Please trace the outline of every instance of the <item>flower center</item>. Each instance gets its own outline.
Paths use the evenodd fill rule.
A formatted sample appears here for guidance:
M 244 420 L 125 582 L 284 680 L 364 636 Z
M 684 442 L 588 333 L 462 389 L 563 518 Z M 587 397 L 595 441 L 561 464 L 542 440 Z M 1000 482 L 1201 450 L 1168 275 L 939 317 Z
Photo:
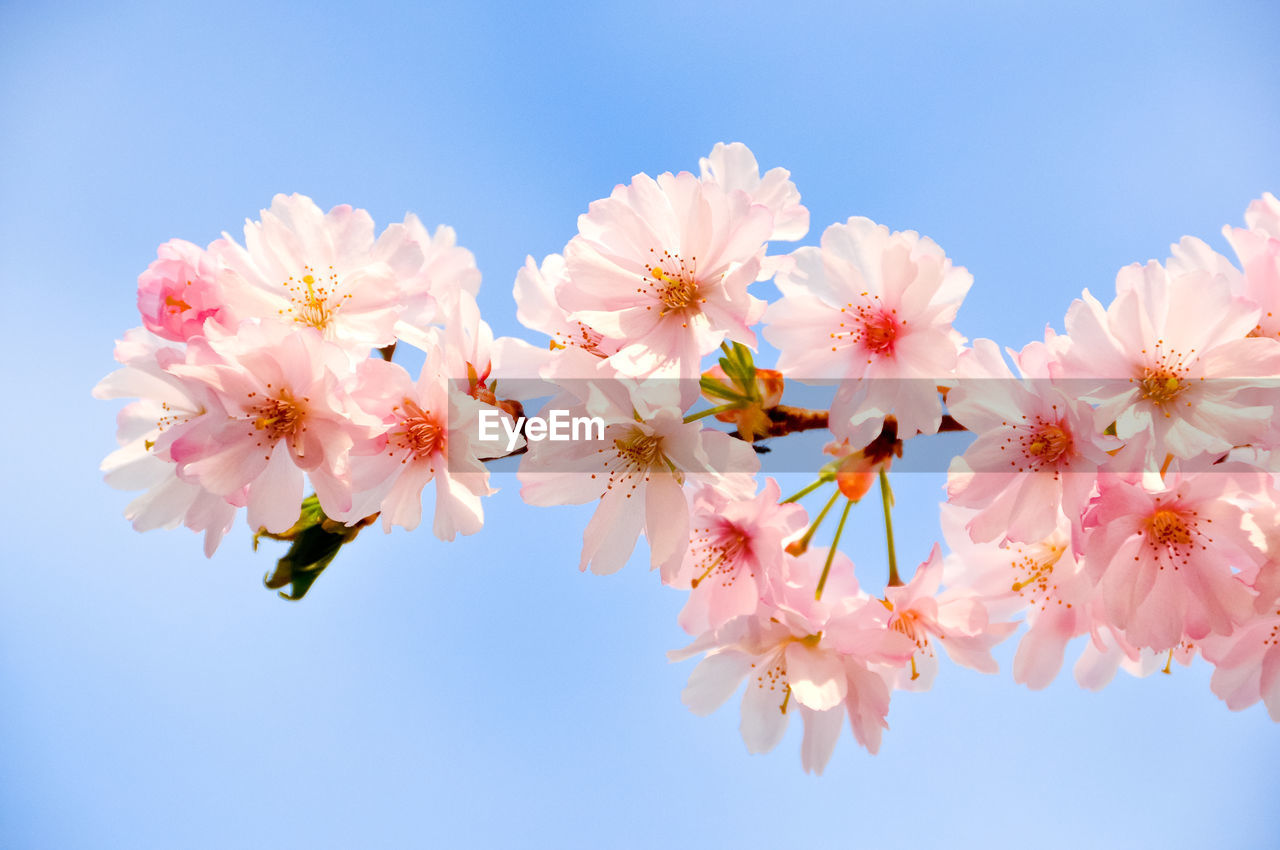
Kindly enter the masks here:
M 1149 519 L 1147 525 L 1147 537 L 1152 544 L 1158 546 L 1170 546 L 1187 545 L 1192 542 L 1191 531 L 1181 516 L 1175 511 L 1167 508 L 1163 508 L 1156 511 Z
M 645 265 L 647 275 L 643 278 L 644 286 L 638 292 L 646 290 L 662 304 L 660 315 L 681 311 L 707 300 L 699 297 L 699 285 L 696 275 L 696 257 L 692 257 L 688 264 L 679 255 L 664 251 L 659 258 L 655 249 L 650 249 L 656 261 Z
M 637 429 L 628 438 L 615 440 L 615 447 L 624 467 L 634 471 L 643 471 L 653 468 L 665 459 L 662 453 L 662 437 L 647 434 Z
M 1173 401 L 1186 387 L 1186 383 L 1182 381 L 1176 373 L 1166 369 L 1153 370 L 1148 368 L 1144 370 L 1143 376 L 1140 381 L 1140 385 L 1144 398 L 1156 404 L 1160 405 Z
M 322 331 L 329 326 L 330 321 L 344 300 L 351 298 L 351 294 L 338 294 L 338 278 L 330 265 L 328 277 L 322 280 L 317 278 L 312 267 L 303 265 L 305 273 L 297 280 L 291 275 L 284 284 L 292 306 L 280 311 L 281 315 L 290 314 L 294 322 L 312 327 Z
M 776 693 L 781 692 L 782 700 L 779 706 L 780 712 L 785 715 L 788 707 L 791 691 L 784 657 L 780 651 L 771 665 L 761 671 L 754 661 L 751 665 L 752 671 L 757 671 L 754 680 L 749 679 L 748 687 L 754 686 L 763 691 L 767 689 Z
M 281 390 L 279 397 L 266 399 L 254 408 L 255 417 L 253 422 L 255 430 L 267 432 L 267 436 L 273 441 L 293 435 L 303 426 L 305 412 L 294 400 L 288 390 Z
M 897 324 L 892 317 L 883 313 L 879 313 L 866 321 L 863 327 L 863 338 L 864 346 L 870 351 L 880 354 L 891 353 L 898 333 Z
M 406 398 L 403 402 L 404 418 L 391 436 L 392 443 L 399 448 L 410 452 L 415 458 L 424 459 L 436 452 L 443 449 L 446 442 L 446 430 L 431 414 L 430 410 L 425 410 L 412 400 Z
M 1070 452 L 1072 447 L 1072 440 L 1069 433 L 1057 425 L 1045 425 L 1036 432 L 1027 448 L 1029 454 L 1047 464 L 1054 464 Z
M 1027 546 L 1019 545 L 1013 547 L 1014 558 L 1010 561 L 1010 565 L 1019 578 L 1012 583 L 1011 590 L 1020 593 L 1028 588 L 1033 602 L 1037 594 L 1043 594 L 1046 602 L 1053 591 L 1057 591 L 1057 585 L 1053 583 L 1053 573 L 1056 565 L 1066 550 L 1066 543 L 1062 540 L 1051 539 L 1044 542 Z
M 1158 339 L 1151 350 L 1143 348 L 1142 353 L 1147 362 L 1137 379 L 1143 398 L 1158 406 L 1172 402 L 1191 384 L 1187 378 L 1188 364 L 1194 359 L 1196 350 L 1192 348 L 1183 354 L 1166 348 L 1164 339 Z
M 191 309 L 190 305 L 184 301 L 170 294 L 165 296 L 165 311 L 168 316 L 176 316 Z
M 641 484 L 649 482 L 653 470 L 663 469 L 669 472 L 678 484 L 684 485 L 684 476 L 681 470 L 663 454 L 662 447 L 663 437 L 644 432 L 640 427 L 631 427 L 626 437 L 614 439 L 612 452 L 603 446 L 597 449 L 606 476 L 605 489 L 601 494 L 602 499 L 611 491 L 621 492 L 629 500 Z M 596 478 L 597 473 L 592 473 L 592 478 Z
M 717 529 L 710 526 L 702 529 L 695 529 L 695 534 L 692 540 L 692 549 L 698 553 L 698 566 L 704 566 L 703 572 L 691 582 L 692 588 L 697 588 L 701 582 L 714 572 L 721 576 L 725 586 L 732 585 L 737 578 L 740 560 L 749 550 L 748 537 L 739 529 L 730 523 L 725 523 Z
M 911 610 L 901 611 L 896 611 L 891 615 L 888 625 L 889 629 L 904 635 L 914 642 L 918 647 L 922 647 L 928 643 L 927 635 L 923 626 L 919 621 L 919 617 L 917 613 Z
M 603 335 L 580 322 L 576 322 L 578 331 L 557 331 L 554 339 L 550 340 L 549 345 L 551 351 L 575 347 L 580 348 L 589 353 L 602 357 L 607 356 L 598 349 L 603 339 Z
M 849 302 L 839 309 L 842 316 L 837 330 L 829 334 L 832 343 L 844 341 L 860 347 L 869 356 L 866 362 L 871 363 L 875 357 L 892 357 L 896 342 L 901 335 L 906 322 L 899 319 L 895 309 L 886 309 L 878 296 L 863 292 L 864 303 Z M 836 351 L 839 346 L 833 343 L 831 351 Z

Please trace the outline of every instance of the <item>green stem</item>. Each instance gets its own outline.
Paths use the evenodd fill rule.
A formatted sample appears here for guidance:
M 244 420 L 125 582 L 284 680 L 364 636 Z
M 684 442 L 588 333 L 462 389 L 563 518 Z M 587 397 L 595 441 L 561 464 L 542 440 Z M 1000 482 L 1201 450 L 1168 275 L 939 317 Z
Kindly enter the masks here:
M 854 500 L 847 500 L 830 547 L 815 593 L 815 600 L 820 600 L 829 574 L 848 515 L 854 503 Z
M 879 472 L 879 477 L 883 506 L 888 556 L 889 572 L 888 586 L 901 586 L 903 583 L 898 573 L 891 515 L 891 509 L 894 499 L 885 468 L 882 466 Z
M 833 478 L 824 476 L 787 498 L 782 500 L 779 504 L 784 504 L 793 503 L 801 499 L 820 487 L 824 484 L 830 482 Z
M 808 545 L 827 514 L 841 495 L 838 489 L 837 489 L 815 519 L 799 542 L 800 552 L 807 550 Z
M 685 416 L 683 420 L 686 424 L 699 420 L 703 418 L 738 408 L 741 406 L 735 403 L 728 403 L 720 405 L 692 414 Z

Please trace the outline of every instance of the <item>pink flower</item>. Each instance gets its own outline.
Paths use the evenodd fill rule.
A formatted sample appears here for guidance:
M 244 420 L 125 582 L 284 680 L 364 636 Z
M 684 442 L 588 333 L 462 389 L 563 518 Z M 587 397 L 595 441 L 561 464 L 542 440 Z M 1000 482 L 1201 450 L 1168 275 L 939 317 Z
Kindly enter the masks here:
M 510 337 L 495 338 L 491 328 L 482 318 L 476 301 L 470 293 L 461 292 L 455 294 L 445 311 L 445 325 L 442 331 L 433 333 L 414 344 L 429 352 L 439 348 L 443 354 L 442 369 L 456 384 L 474 398 L 489 405 L 498 406 L 497 381 L 499 375 L 503 376 L 504 397 L 544 396 L 552 392 L 551 385 L 537 379 L 539 357 L 547 352 L 535 348 L 523 340 Z
M 938 669 L 935 647 L 940 647 L 958 664 L 985 673 L 998 673 L 998 664 L 991 655 L 991 648 L 1006 638 L 1018 625 L 1013 622 L 991 623 L 985 604 L 978 598 L 956 589 L 939 594 L 943 573 L 943 560 L 940 547 L 935 543 L 928 559 L 918 567 L 912 579 L 905 586 L 887 587 L 883 604 L 889 612 L 887 628 L 906 636 L 914 644 L 909 677 L 899 674 L 896 687 L 908 690 L 928 690 Z
M 691 540 L 678 570 L 662 578 L 672 586 L 691 589 L 689 599 L 680 615 L 679 624 L 690 634 L 700 634 L 719 627 L 735 617 L 754 613 L 767 586 L 768 576 L 781 568 L 784 540 L 806 526 L 806 512 L 798 504 L 778 504 L 780 493 L 777 482 L 770 477 L 759 495 L 749 499 L 733 500 L 712 486 L 703 486 L 691 495 Z
M 121 490 L 146 490 L 126 507 L 125 516 L 137 531 L 175 527 L 180 524 L 205 535 L 204 552 L 210 558 L 234 520 L 236 507 L 225 498 L 177 477 L 177 467 L 168 453 L 169 429 L 210 414 L 217 416 L 222 410 L 204 385 L 183 380 L 165 370 L 166 365 L 182 360 L 182 350 L 166 345 L 140 328 L 127 333 L 116 349 L 116 357 L 125 366 L 100 380 L 92 392 L 96 399 L 138 398 L 119 411 L 117 439 L 121 447 L 106 457 L 101 467 L 108 485 Z M 233 500 L 239 500 L 243 494 L 232 494 Z
M 421 331 L 431 325 L 442 324 L 460 294 L 477 296 L 482 279 L 472 252 L 458 245 L 454 228 L 444 225 L 438 226 L 434 234 L 429 234 L 416 215 L 408 213 L 402 225 L 391 224 L 379 239 L 374 255 L 388 264 L 400 282 L 402 311 L 397 324 L 398 335 L 402 337 Z
M 580 504 L 596 500 L 600 502 L 585 532 L 580 568 L 603 574 L 615 572 L 625 564 L 642 529 L 651 547 L 651 566 L 670 576 L 679 567 L 690 541 L 689 505 L 681 487 L 690 479 L 707 481 L 731 494 L 749 497 L 760 462 L 748 444 L 695 422 L 685 423 L 677 399 L 661 397 L 678 389 L 664 381 L 656 387 L 657 400 L 649 400 L 639 386 L 621 379 L 574 385 L 586 398 L 560 397 L 549 402 L 549 409 L 565 409 L 569 417 L 599 417 L 603 426 L 603 440 L 591 429 L 579 440 L 532 442 L 519 468 L 523 500 L 532 505 Z
M 1117 671 L 1122 669 L 1133 676 L 1141 678 L 1148 676 L 1159 670 L 1169 674 L 1172 663 L 1176 660 L 1183 666 L 1189 666 L 1199 649 L 1185 638 L 1173 649 L 1161 652 L 1133 647 L 1121 633 L 1104 625 L 1096 624 L 1072 671 L 1080 687 L 1099 692 L 1113 680 Z
M 753 203 L 764 205 L 773 213 L 774 223 L 769 241 L 795 241 L 801 239 L 808 233 L 810 221 L 809 211 L 801 203 L 800 193 L 790 178 L 790 172 L 782 168 L 772 168 L 761 178 L 756 158 L 746 145 L 736 142 L 731 144 L 717 143 L 708 157 L 700 159 L 701 179 L 705 182 L 715 182 L 729 191 L 741 190 L 749 196 Z M 757 279 L 763 280 L 772 277 L 781 266 L 779 257 L 765 257 Z
M 1013 680 L 1034 689 L 1044 688 L 1056 677 L 1063 663 L 1066 645 L 1073 638 L 1089 631 L 1093 623 L 1088 610 L 1093 584 L 1072 550 L 1070 527 L 1064 516 L 1051 534 L 1036 542 L 974 543 L 967 530 L 975 512 L 944 503 L 941 515 L 942 527 L 952 554 L 947 557 L 945 580 L 952 591 L 972 595 L 984 603 L 990 617 L 1001 618 L 1025 611 L 1029 628 L 1020 641 L 1013 663 Z
M 157 248 L 157 257 L 138 278 L 137 304 L 146 330 L 171 341 L 184 342 L 190 337 L 202 333 L 205 322 L 210 319 L 228 327 L 234 325 L 231 312 L 226 305 L 216 278 L 217 264 L 208 253 L 194 244 L 178 239 L 173 239 Z
M 1115 432 L 1138 461 L 1134 468 L 1159 468 L 1167 454 L 1186 460 L 1206 452 L 1224 453 L 1234 445 L 1248 443 L 1264 435 L 1271 413 L 1270 406 L 1249 406 L 1238 396 L 1253 383 L 1280 374 L 1280 340 L 1244 338 L 1257 323 L 1259 309 L 1232 294 L 1228 281 L 1205 270 L 1173 275 L 1153 261 L 1144 266 L 1134 265 L 1122 269 L 1117 278 L 1117 297 L 1106 309 L 1086 291 L 1068 310 L 1066 325 L 1070 341 L 1061 361 L 1065 377 L 1083 379 L 1079 396 L 1098 405 L 1103 422 L 1115 421 Z
M 606 339 L 602 334 L 580 321 L 569 318 L 571 312 L 561 304 L 560 298 L 568 284 L 568 274 L 564 258 L 556 253 L 545 257 L 540 267 L 529 257 L 516 275 L 513 294 L 517 304 L 517 318 L 525 327 L 541 332 L 549 338 L 548 351 L 528 354 L 526 371 L 549 377 L 553 375 L 571 378 L 590 378 L 598 372 L 601 361 L 617 353 L 621 346 L 619 341 Z
M 367 212 L 343 204 L 323 213 L 309 197 L 276 195 L 270 208 L 261 212 L 261 222 L 245 222 L 245 247 L 239 246 L 227 233 L 213 248 L 224 268 L 218 279 L 230 307 L 240 316 L 282 321 L 297 329 L 309 327 L 358 356 L 365 356 L 372 347 L 388 346 L 395 341 L 402 291 L 397 269 L 404 274 L 420 269 L 422 252 L 416 242 L 406 240 L 402 227 L 389 228 L 382 241 L 375 242 L 373 221 Z
M 1188 476 L 1170 472 L 1164 491 L 1148 492 L 1139 481 L 1110 475 L 1099 478 L 1100 494 L 1085 520 L 1084 563 L 1097 584 L 1096 612 L 1101 620 L 1121 633 L 1135 647 L 1164 651 L 1177 645 L 1185 636 L 1197 641 L 1211 634 L 1228 635 L 1252 614 L 1252 592 L 1232 569 L 1258 568 L 1264 558 L 1243 526 L 1244 512 L 1234 501 L 1256 485 L 1257 474 L 1247 470 L 1225 470 Z
M 1216 667 L 1210 683 L 1212 691 L 1223 700 L 1231 710 L 1241 710 L 1263 700 L 1271 719 L 1280 723 L 1280 601 L 1260 615 L 1254 617 L 1238 627 L 1230 636 L 1207 638 L 1202 645 L 1202 653 Z
M 756 340 L 751 330 L 765 304 L 747 293 L 747 286 L 755 280 L 774 221 L 769 208 L 753 202 L 744 191 L 731 191 L 685 172 L 652 178 L 639 173 L 628 186 L 618 186 L 609 198 L 593 202 L 565 251 L 568 281 L 558 292 L 558 301 L 571 311 L 569 318 L 597 332 L 620 349 L 611 359 L 620 373 L 634 377 L 659 375 L 695 378 L 700 374 L 700 359 L 727 338 L 753 346 Z
M 801 247 L 792 254 L 794 265 L 778 275 L 777 284 L 784 297 L 769 307 L 765 317 L 765 338 L 780 350 L 778 369 L 791 378 L 842 381 L 831 408 L 830 429 L 838 439 L 848 440 L 851 448 L 863 447 L 881 431 L 886 415 L 895 415 L 903 438 L 937 431 L 943 413 L 935 385 L 951 382 L 962 340 L 950 326 L 973 278 L 962 268 L 953 266 L 936 243 L 913 232 L 894 232 L 865 218 L 852 218 L 846 223 L 829 226 L 823 235 L 821 248 Z
M 968 530 L 975 541 L 984 542 L 1002 537 L 1021 542 L 1041 541 L 1055 531 L 1062 513 L 1077 522 L 1091 493 L 1098 468 L 1109 460 L 1106 450 L 1113 447 L 1097 425 L 1093 408 L 1046 380 L 1030 382 L 1015 378 L 991 340 L 978 340 L 961 356 L 960 379 L 947 395 L 949 413 L 977 437 L 962 456 L 953 460 L 948 477 L 948 498 L 953 504 L 976 509 Z
M 351 367 L 345 351 L 323 340 L 316 329 L 245 322 L 232 337 L 216 334 L 191 339 L 185 362 L 169 366 L 171 374 L 206 386 L 223 412 L 176 426 L 169 454 L 179 463 L 179 476 L 222 496 L 231 496 L 248 487 L 248 520 L 253 527 L 282 533 L 296 521 L 303 496 L 303 472 L 307 473 L 326 514 L 336 517 L 352 507 L 347 455 L 354 444 L 375 434 L 380 423 L 354 405 L 344 385 Z
M 350 509 L 334 516 L 350 524 L 381 510 L 383 527 L 388 533 L 395 524 L 412 531 L 421 522 L 421 495 L 428 482 L 435 481 L 434 533 L 442 540 L 453 540 L 457 533 L 474 534 L 483 526 L 482 498 L 497 492 L 488 486 L 489 475 L 480 458 L 493 456 L 479 441 L 479 412 L 486 407 L 451 384 L 442 368 L 443 356 L 438 349 L 429 354 L 416 384 L 401 366 L 372 358 L 360 363 L 356 399 L 368 411 L 381 419 L 381 433 L 355 448 L 351 461 L 351 476 L 355 492 Z
M 1280 201 L 1272 193 L 1265 193 L 1262 198 L 1253 201 L 1245 214 L 1247 228 L 1224 227 L 1223 232 L 1243 266 L 1243 295 L 1260 308 L 1259 319 L 1251 334 L 1274 339 L 1280 337 Z
M 707 656 L 695 667 L 682 699 L 695 714 L 707 715 L 720 706 L 747 680 L 742 702 L 740 731 L 749 752 L 768 752 L 781 740 L 791 714 L 798 710 L 806 724 L 801 756 L 805 770 L 821 773 L 829 760 L 847 713 L 856 739 L 873 754 L 878 751 L 891 696 L 883 664 L 905 664 L 915 646 L 905 636 L 885 629 L 885 611 L 879 602 L 858 591 L 851 561 L 839 552 L 834 557 L 823 600 L 814 600 L 814 589 L 827 557 L 827 551 L 814 548 L 799 558 L 788 558 L 784 578 L 777 586 L 777 604 L 752 616 L 739 617 L 699 638 L 683 650 L 668 653 L 674 662 L 705 652 Z

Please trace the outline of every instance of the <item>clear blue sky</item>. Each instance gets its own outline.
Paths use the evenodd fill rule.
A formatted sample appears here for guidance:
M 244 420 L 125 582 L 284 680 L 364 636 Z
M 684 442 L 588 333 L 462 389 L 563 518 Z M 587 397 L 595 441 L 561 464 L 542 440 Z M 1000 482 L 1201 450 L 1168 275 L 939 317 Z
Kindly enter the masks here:
M 856 214 L 929 234 L 977 278 L 957 326 L 1017 347 L 1055 323 L 1083 287 L 1108 296 L 1120 265 L 1159 256 L 1184 232 L 1211 239 L 1263 191 L 1280 191 L 1280 15 L 1270 2 L 1098 4 L 1071 12 L 1020 3 L 598 4 L 157 4 L 3 4 L 0 8 L 0 326 L 6 346 L 4 533 L 0 545 L 0 845 L 6 848 L 308 846 L 817 846 L 1274 847 L 1280 827 L 1274 787 L 1280 732 L 1259 707 L 1234 715 L 1209 692 L 1205 665 L 1086 694 L 1065 674 L 1044 693 L 946 665 L 932 693 L 896 695 L 881 755 L 866 756 L 846 733 L 824 778 L 800 772 L 798 724 L 773 755 L 749 757 L 738 737 L 736 704 L 700 720 L 678 698 L 692 664 L 668 665 L 663 654 L 684 641 L 674 619 L 682 600 L 636 562 L 611 579 L 576 572 L 585 509 L 527 509 L 508 477 L 480 535 L 446 546 L 426 533 L 368 534 L 326 574 L 303 604 L 286 604 L 260 586 L 273 552 L 253 554 L 240 527 L 208 563 L 189 532 L 135 534 L 119 515 L 129 497 L 102 485 L 96 464 L 113 447 L 114 407 L 89 398 L 118 334 L 134 324 L 134 278 L 170 236 L 206 243 L 286 191 L 368 208 L 380 224 L 414 210 L 429 224 L 451 222 L 485 273 L 480 305 L 498 333 L 518 333 L 510 285 L 525 255 L 560 250 L 587 204 L 636 172 L 692 168 L 717 140 L 744 140 L 767 166 L 789 166 L 811 210 L 814 230 Z M 920 561 L 935 537 L 940 475 L 899 480 L 901 556 Z M 883 539 L 871 515 L 845 539 L 866 583 L 883 582 Z

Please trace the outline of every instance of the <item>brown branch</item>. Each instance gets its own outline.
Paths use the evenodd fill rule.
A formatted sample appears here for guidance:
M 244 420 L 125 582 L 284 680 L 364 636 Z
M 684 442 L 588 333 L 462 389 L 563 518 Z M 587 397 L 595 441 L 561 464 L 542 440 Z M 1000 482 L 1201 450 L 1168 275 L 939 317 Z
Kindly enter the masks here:
M 756 439 L 761 440 L 809 430 L 826 429 L 829 425 L 829 412 L 820 410 L 814 410 L 783 405 L 765 411 L 771 421 L 768 433 Z M 943 415 L 938 433 L 967 431 L 968 429 L 950 415 Z M 740 439 L 745 439 L 739 431 L 735 430 L 730 435 Z

